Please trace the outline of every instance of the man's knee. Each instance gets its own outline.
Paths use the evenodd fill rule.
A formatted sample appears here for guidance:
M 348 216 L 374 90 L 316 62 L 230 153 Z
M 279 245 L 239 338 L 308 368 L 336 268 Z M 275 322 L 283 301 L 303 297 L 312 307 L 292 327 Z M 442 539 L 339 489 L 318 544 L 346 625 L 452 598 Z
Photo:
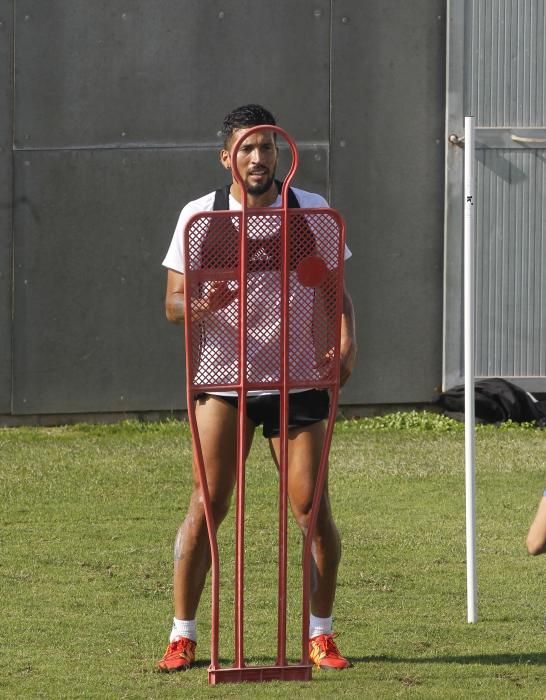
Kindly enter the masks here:
M 223 496 L 214 497 L 214 495 L 211 499 L 211 508 L 214 521 L 217 527 L 221 524 L 229 512 L 230 508 L 231 500 L 231 495 L 226 496 L 222 495 Z
M 295 493 L 289 493 L 290 504 L 294 516 L 301 529 L 307 529 L 312 514 L 313 498 L 314 494 L 312 489 L 305 489 Z M 325 524 L 333 523 L 333 519 L 328 494 L 326 490 L 322 495 L 318 508 L 317 522 L 320 521 Z
M 229 512 L 231 500 L 231 492 L 210 490 L 209 495 L 209 503 L 212 516 L 217 527 L 221 524 Z M 206 527 L 205 506 L 205 501 L 200 489 L 196 489 L 192 495 L 187 519 L 192 519 L 198 529 Z
M 338 530 L 328 505 L 323 502 L 320 505 L 316 520 L 314 531 L 314 540 L 324 540 L 329 541 L 333 537 L 338 538 Z M 312 502 L 306 502 L 294 508 L 293 509 L 295 519 L 303 534 L 306 535 L 310 526 L 312 513 Z
M 300 500 L 291 500 L 292 511 L 297 524 L 304 534 L 307 532 L 311 520 L 312 512 L 312 499 L 306 500 L 298 499 Z

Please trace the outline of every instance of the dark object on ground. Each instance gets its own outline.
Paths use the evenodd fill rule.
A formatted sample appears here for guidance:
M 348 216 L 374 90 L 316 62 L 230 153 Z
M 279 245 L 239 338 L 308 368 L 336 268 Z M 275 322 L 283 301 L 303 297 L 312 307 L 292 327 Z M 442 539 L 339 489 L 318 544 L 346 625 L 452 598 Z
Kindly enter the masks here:
M 475 408 L 476 422 L 483 423 L 500 423 L 509 420 L 520 423 L 525 422 L 536 422 L 539 427 L 546 427 L 546 401 L 538 401 L 530 394 L 518 386 L 506 380 L 499 378 L 489 378 L 475 382 Z M 459 385 L 439 395 L 435 402 L 436 406 L 446 415 L 457 420 L 464 420 L 464 385 Z

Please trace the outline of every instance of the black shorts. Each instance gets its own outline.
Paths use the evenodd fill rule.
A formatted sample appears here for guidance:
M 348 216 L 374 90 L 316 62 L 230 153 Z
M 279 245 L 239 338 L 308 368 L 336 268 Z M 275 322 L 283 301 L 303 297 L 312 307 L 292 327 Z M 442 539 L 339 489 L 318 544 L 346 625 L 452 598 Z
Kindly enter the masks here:
M 289 429 L 306 426 L 318 422 L 327 418 L 329 413 L 329 391 L 313 389 L 289 394 L 289 412 L 288 425 Z M 257 426 L 263 424 L 263 435 L 267 438 L 278 436 L 280 432 L 280 394 L 275 394 L 267 395 L 247 396 L 246 405 L 247 417 Z M 217 398 L 221 399 L 236 408 L 238 404 L 238 397 L 213 394 Z M 212 394 L 203 393 L 197 395 L 196 399 L 200 400 Z

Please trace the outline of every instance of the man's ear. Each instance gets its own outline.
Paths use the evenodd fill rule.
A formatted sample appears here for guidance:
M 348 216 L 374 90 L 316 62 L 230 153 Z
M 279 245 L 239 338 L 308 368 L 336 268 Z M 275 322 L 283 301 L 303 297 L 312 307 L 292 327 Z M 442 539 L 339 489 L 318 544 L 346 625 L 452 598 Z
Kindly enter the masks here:
M 226 149 L 222 149 L 219 155 L 219 159 L 224 168 L 225 168 L 230 171 L 231 167 L 231 162 L 230 153 Z

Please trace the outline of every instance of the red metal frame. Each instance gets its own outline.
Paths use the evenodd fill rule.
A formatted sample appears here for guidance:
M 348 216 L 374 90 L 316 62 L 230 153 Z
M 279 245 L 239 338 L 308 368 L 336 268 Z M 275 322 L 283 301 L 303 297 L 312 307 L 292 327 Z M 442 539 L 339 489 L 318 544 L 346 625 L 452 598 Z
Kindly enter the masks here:
M 231 160 L 234 179 L 241 185 L 242 212 L 207 212 L 193 216 L 186 227 L 185 270 L 187 405 L 193 440 L 193 455 L 199 474 L 211 552 L 212 608 L 211 615 L 211 663 L 209 669 L 209 683 L 276 680 L 309 680 L 311 676 L 308 647 L 311 547 L 327 471 L 327 465 L 337 408 L 339 388 L 340 327 L 342 310 L 345 231 L 343 221 L 338 213 L 330 209 L 306 209 L 288 210 L 288 189 L 298 164 L 297 148 L 291 137 L 280 127 L 268 125 L 247 129 L 233 146 Z M 288 401 L 290 389 L 310 387 L 310 380 L 290 381 L 289 368 L 289 223 L 291 213 L 318 215 L 328 214 L 335 222 L 339 231 L 338 250 L 338 268 L 336 295 L 334 354 L 329 377 L 311 381 L 311 386 L 330 390 L 330 410 L 317 478 L 309 524 L 304 543 L 302 582 L 302 652 L 300 664 L 288 664 L 286 656 L 287 551 Z M 280 394 L 280 441 L 278 623 L 276 664 L 271 666 L 246 666 L 244 655 L 244 539 L 246 426 L 245 421 L 245 399 L 248 391 L 254 389 L 277 389 Z M 252 215 L 281 215 L 281 299 L 282 307 L 281 330 L 281 364 L 279 381 L 263 383 L 248 380 L 246 371 L 247 345 L 247 223 L 248 215 L 246 190 L 237 166 L 237 153 L 243 142 L 252 134 L 264 130 L 276 132 L 287 141 L 292 152 L 292 164 L 282 188 L 280 208 L 251 209 Z M 238 398 L 238 425 L 236 503 L 235 646 L 234 664 L 230 667 L 219 667 L 219 553 L 195 412 L 195 396 L 199 391 L 237 390 Z M 193 283 L 214 279 L 238 279 L 239 331 L 238 383 L 197 383 L 192 379 L 195 360 L 191 339 L 192 327 L 190 275 Z M 221 217 L 238 220 L 240 242 L 238 269 L 214 270 L 213 278 L 207 271 L 195 270 L 190 274 L 188 235 L 193 223 L 204 217 L 208 222 Z

